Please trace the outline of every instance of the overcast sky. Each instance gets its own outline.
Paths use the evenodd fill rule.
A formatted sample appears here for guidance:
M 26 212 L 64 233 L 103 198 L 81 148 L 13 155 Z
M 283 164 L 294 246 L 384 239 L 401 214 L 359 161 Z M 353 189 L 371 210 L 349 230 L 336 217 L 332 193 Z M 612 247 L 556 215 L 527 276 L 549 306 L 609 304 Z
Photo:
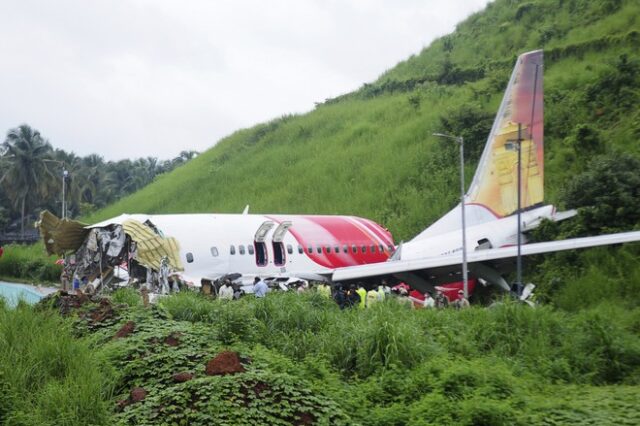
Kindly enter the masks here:
M 181 0 L 0 0 L 0 129 L 3 141 L 7 130 L 25 122 L 40 131 L 55 146 L 84 155 L 96 152 L 109 159 L 154 156 L 164 159 L 173 157 L 183 150 L 205 150 L 235 130 L 290 113 L 302 113 L 313 109 L 315 102 L 355 90 L 429 44 L 435 38 L 453 31 L 457 23 L 485 6 L 488 0 Z

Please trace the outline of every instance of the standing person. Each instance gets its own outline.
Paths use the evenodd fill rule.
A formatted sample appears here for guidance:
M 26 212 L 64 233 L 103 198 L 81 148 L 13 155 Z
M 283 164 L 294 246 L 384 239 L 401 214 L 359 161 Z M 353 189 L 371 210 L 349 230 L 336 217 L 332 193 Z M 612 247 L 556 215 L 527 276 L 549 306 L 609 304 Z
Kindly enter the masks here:
M 435 306 L 435 300 L 432 298 L 430 293 L 428 292 L 427 291 L 424 295 L 424 302 L 423 304 L 425 308 L 434 308 Z
M 265 282 L 258 277 L 254 277 L 254 285 L 253 290 L 255 297 L 260 298 L 266 297 L 265 296 L 269 289 Z
M 324 297 L 329 298 L 331 298 L 331 290 L 329 286 L 325 283 L 324 282 L 320 284 L 317 289 L 317 292 Z
M 357 291 L 356 288 L 355 284 L 351 284 L 349 290 L 348 289 L 346 300 L 346 304 L 348 307 L 352 307 L 358 305 L 361 301 L 360 296 Z
M 449 306 L 449 299 L 439 290 L 438 289 L 436 295 L 435 300 L 435 304 L 437 308 L 445 308 Z
M 357 292 L 360 298 L 359 307 L 360 309 L 364 309 L 366 306 L 366 300 L 367 292 L 364 288 L 362 283 L 359 283 L 358 286 Z
M 378 293 L 376 290 L 372 289 L 367 292 L 366 300 L 366 304 L 367 308 L 370 308 L 378 302 Z
M 454 304 L 457 309 L 465 309 L 470 307 L 470 303 L 469 302 L 464 296 L 464 291 L 459 289 L 458 294 L 459 299 L 455 301 Z
M 377 298 L 379 302 L 383 302 L 385 299 L 385 293 L 384 286 L 379 284 L 377 292 L 378 297 Z
M 219 299 L 224 300 L 232 300 L 234 295 L 234 293 L 233 289 L 230 284 L 227 280 L 224 280 L 222 285 L 219 290 L 218 297 Z
M 167 256 L 163 256 L 161 260 L 160 271 L 161 294 L 168 294 L 170 291 L 168 280 L 169 272 L 169 262 Z

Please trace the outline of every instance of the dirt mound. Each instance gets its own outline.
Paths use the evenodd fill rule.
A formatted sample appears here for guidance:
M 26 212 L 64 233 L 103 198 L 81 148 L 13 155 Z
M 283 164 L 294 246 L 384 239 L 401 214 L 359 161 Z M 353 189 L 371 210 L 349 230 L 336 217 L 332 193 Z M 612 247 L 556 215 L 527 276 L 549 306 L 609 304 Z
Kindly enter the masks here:
M 135 329 L 135 322 L 133 321 L 129 321 L 121 327 L 114 337 L 115 338 L 122 338 L 126 337 L 132 333 Z
M 193 378 L 193 374 L 189 372 L 181 372 L 183 373 L 178 373 L 173 375 L 172 377 L 175 382 L 182 383 L 190 380 Z
M 144 400 L 145 399 L 147 395 L 147 391 L 143 388 L 139 387 L 136 387 L 131 390 L 130 395 L 130 399 L 131 403 L 139 402 Z
M 177 332 L 173 332 L 167 336 L 164 340 L 164 343 L 169 346 L 174 347 L 179 346 L 181 333 Z
M 222 375 L 240 373 L 246 371 L 240 362 L 240 358 L 237 352 L 225 351 L 219 354 L 207 363 L 205 371 L 207 375 Z

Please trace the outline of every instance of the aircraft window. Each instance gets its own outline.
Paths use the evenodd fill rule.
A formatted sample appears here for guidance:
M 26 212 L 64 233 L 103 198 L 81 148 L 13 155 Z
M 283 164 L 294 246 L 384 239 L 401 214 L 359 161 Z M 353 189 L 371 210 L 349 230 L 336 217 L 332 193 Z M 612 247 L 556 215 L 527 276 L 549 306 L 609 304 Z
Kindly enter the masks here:
M 334 252 L 338 254 L 339 252 L 340 254 L 340 247 L 336 245 L 334 248 Z
M 240 255 L 244 255 L 245 253 L 245 246 L 243 245 L 239 245 L 238 250 L 239 248 L 239 253 Z
M 362 247 L 362 253 L 366 253 L 367 251 L 367 247 L 368 246 L 364 245 Z
M 190 251 L 189 253 L 186 253 L 186 259 L 188 263 L 193 263 L 194 259 L 193 255 Z
M 325 252 L 327 253 L 331 253 L 331 246 L 325 246 Z
M 393 252 L 394 250 L 393 246 L 389 245 L 388 244 L 388 248 L 389 252 Z
M 376 252 L 376 247 L 375 245 L 371 245 L 371 252 L 374 253 Z
M 247 246 L 248 252 L 251 255 L 255 254 L 254 253 L 254 249 L 253 245 L 249 245 Z
M 312 246 L 308 246 L 307 250 L 310 255 L 313 251 L 313 247 Z
M 358 251 L 358 249 L 356 245 L 354 245 L 356 244 L 352 245 L 352 251 L 353 253 L 357 253 Z
M 211 253 L 213 257 L 217 257 L 219 254 L 217 247 L 213 246 L 215 247 L 211 247 Z
M 344 244 L 346 245 L 343 245 L 343 251 L 344 253 L 348 253 L 348 245 Z
M 298 252 L 299 254 L 303 254 L 304 252 L 304 248 L 300 245 L 298 245 Z
M 322 247 L 318 245 L 316 248 L 317 253 L 320 254 L 322 253 Z
M 381 243 L 379 246 L 379 249 L 380 253 L 384 253 L 384 247 Z
M 293 253 L 293 249 L 292 245 L 288 244 L 287 247 L 287 252 L 288 254 L 292 254 Z
M 236 252 L 235 247 L 236 246 L 232 245 L 230 247 L 230 253 L 231 255 L 235 255 Z

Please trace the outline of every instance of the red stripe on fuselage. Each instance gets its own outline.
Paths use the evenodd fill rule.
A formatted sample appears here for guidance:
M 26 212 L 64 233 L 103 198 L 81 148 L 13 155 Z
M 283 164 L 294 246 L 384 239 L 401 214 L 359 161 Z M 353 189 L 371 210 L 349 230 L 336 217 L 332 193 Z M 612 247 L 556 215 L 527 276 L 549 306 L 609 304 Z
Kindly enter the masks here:
M 387 261 L 389 254 L 387 250 L 381 253 L 379 249 L 380 239 L 387 242 L 387 245 L 393 245 L 392 235 L 376 224 L 379 228 L 378 233 L 372 230 L 373 224 L 365 225 L 365 219 L 342 216 L 267 216 L 273 220 L 280 223 L 286 220 L 291 221 L 292 225 L 289 231 L 303 248 L 305 253 L 311 260 L 320 265 L 329 268 L 335 268 Z M 317 252 L 318 245 L 322 248 L 322 253 Z M 308 247 L 313 247 L 312 253 L 308 253 Z M 358 250 L 354 253 L 352 249 L 353 244 Z M 344 252 L 344 245 L 347 245 L 347 253 Z M 363 254 L 362 246 L 366 246 L 366 250 Z M 370 250 L 375 245 L 375 251 Z M 334 250 L 339 247 L 338 253 Z M 356 224 L 354 220 L 361 225 Z

